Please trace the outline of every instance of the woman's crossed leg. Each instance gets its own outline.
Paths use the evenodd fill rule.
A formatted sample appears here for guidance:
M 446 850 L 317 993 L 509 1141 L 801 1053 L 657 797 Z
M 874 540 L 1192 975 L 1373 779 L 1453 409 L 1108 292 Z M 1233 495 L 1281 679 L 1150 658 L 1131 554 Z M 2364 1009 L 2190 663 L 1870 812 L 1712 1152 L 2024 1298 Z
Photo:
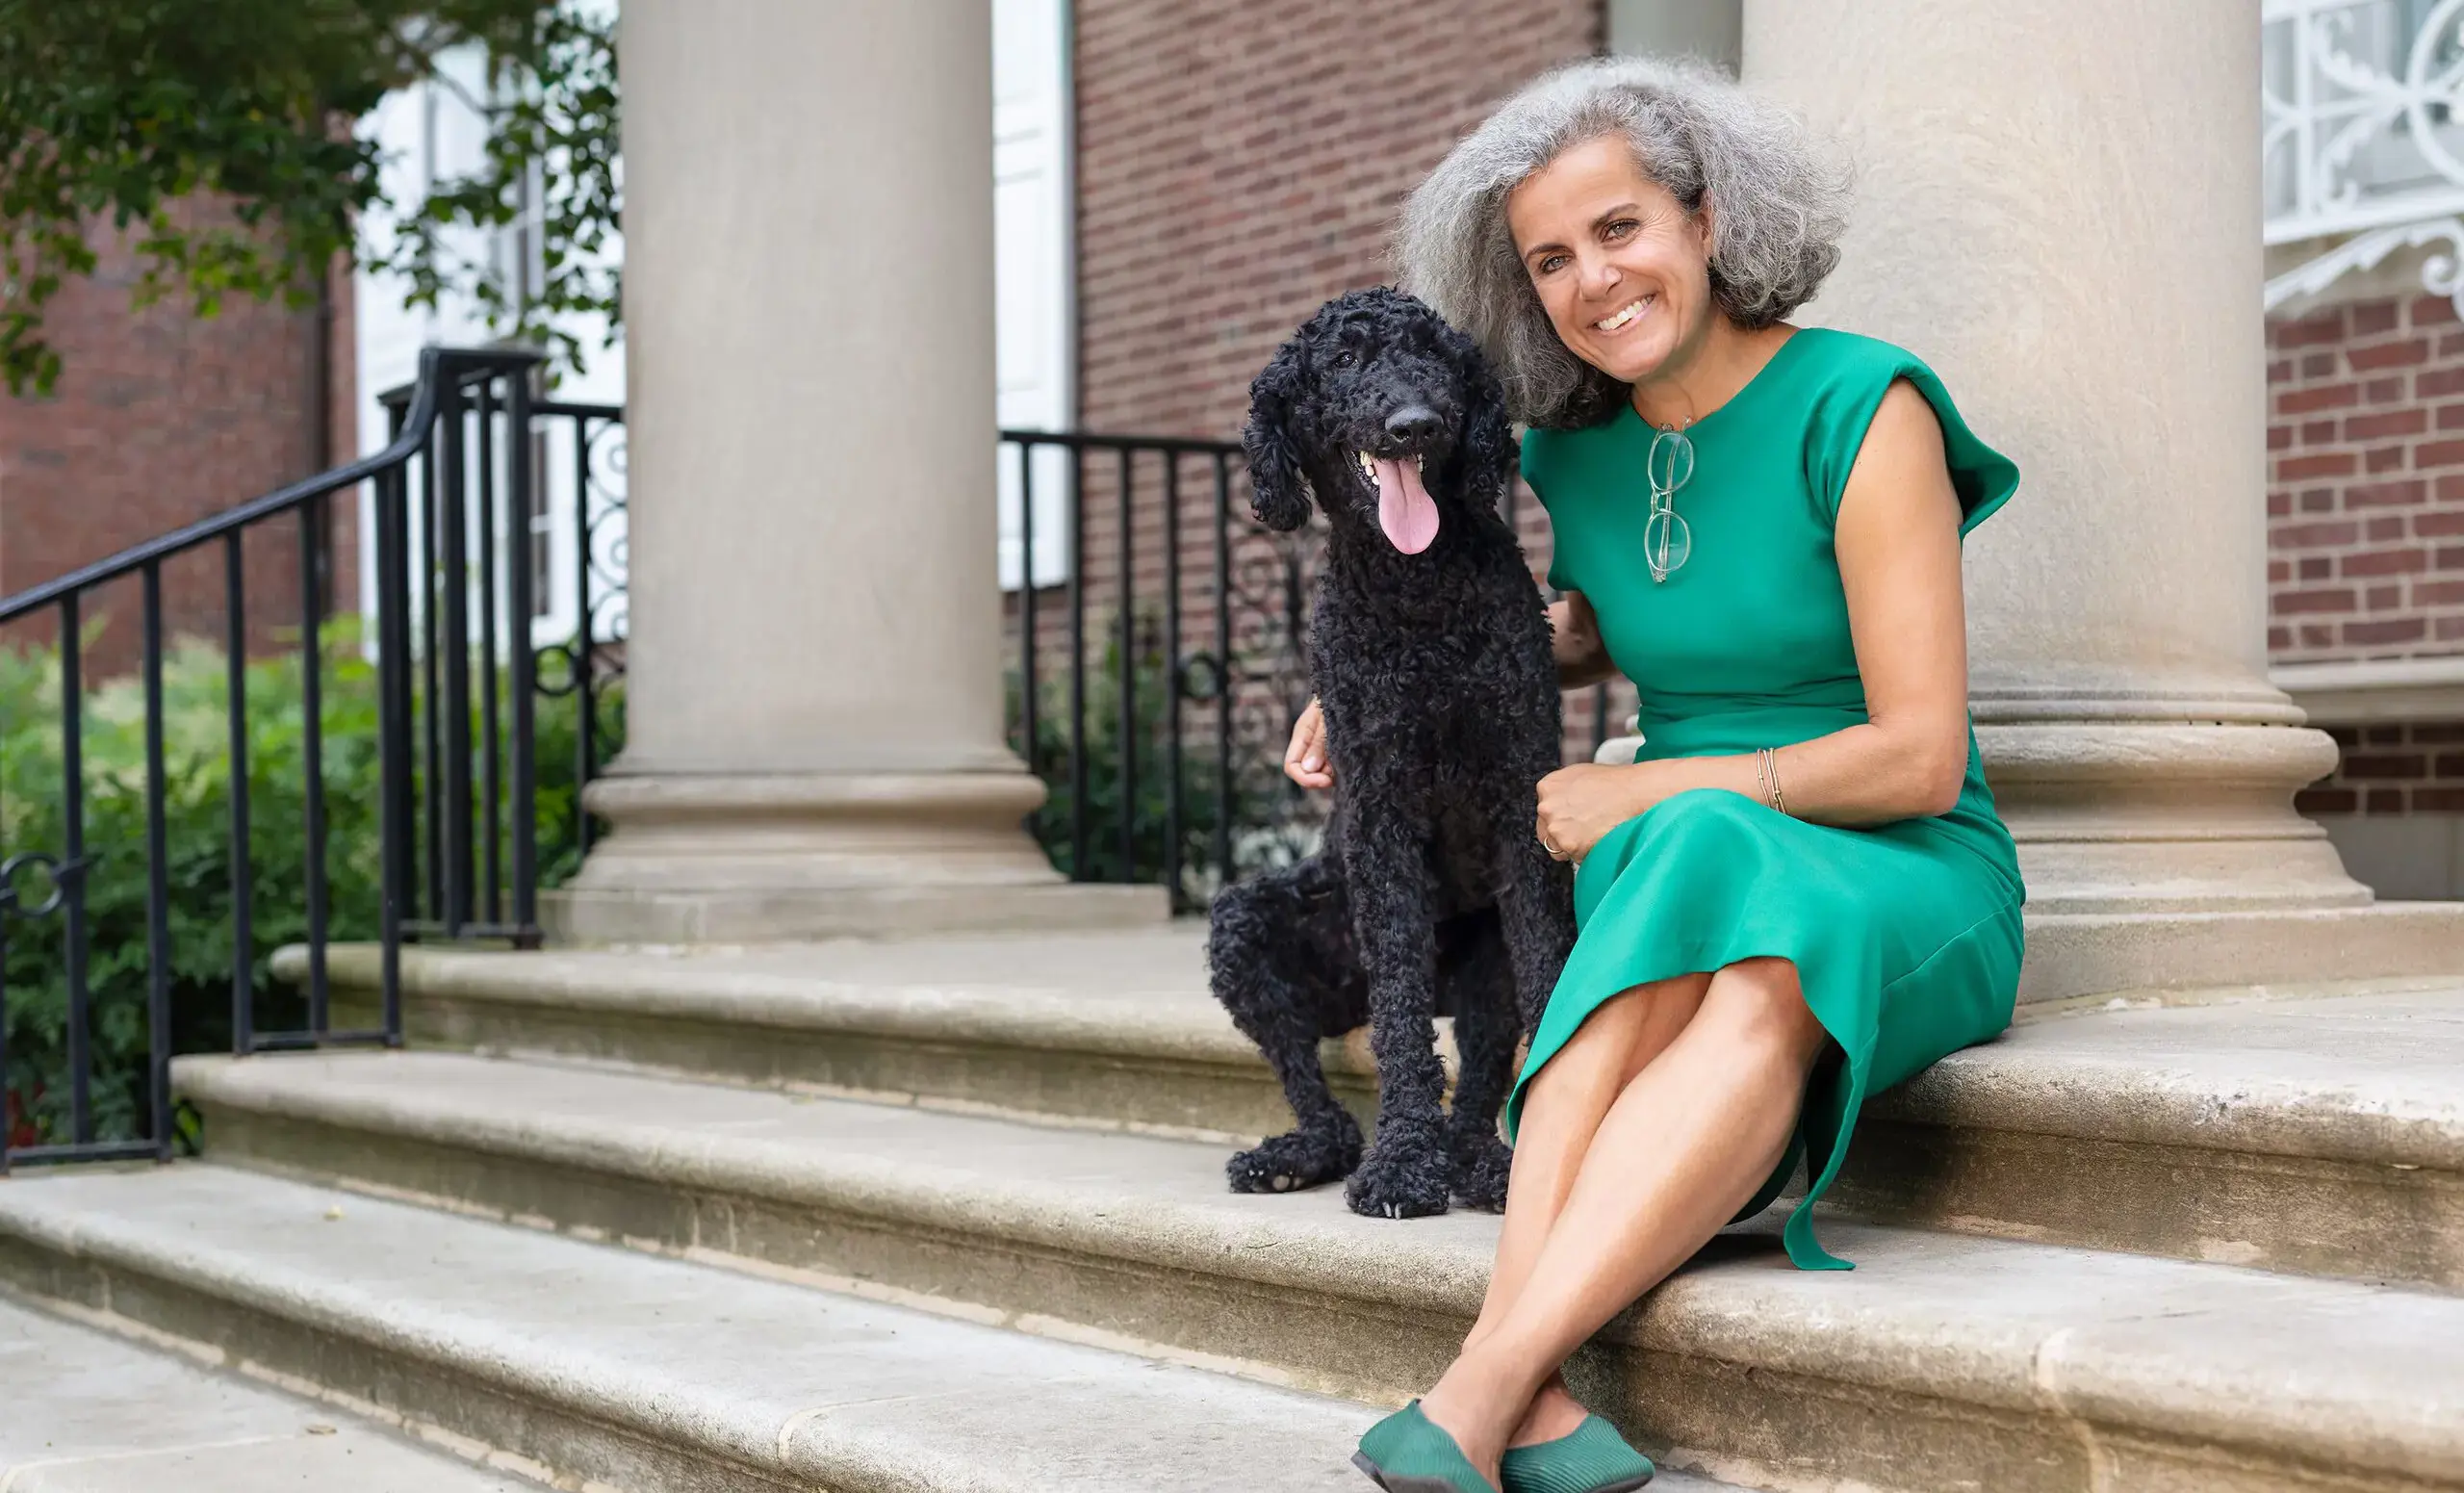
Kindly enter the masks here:
M 1810 1071 L 1829 1037 L 1805 1002 L 1793 964 L 1767 957 L 1636 987 L 1599 1006 L 1533 1079 L 1520 1123 L 1503 1223 L 1487 1297 L 1461 1355 L 1423 1399 L 1423 1412 L 1448 1431 L 1494 1485 L 1503 1448 L 1561 1436 L 1575 1429 L 1584 1412 L 1564 1390 L 1560 1366 L 1595 1330 L 1689 1257 L 1747 1202 L 1784 1154 Z

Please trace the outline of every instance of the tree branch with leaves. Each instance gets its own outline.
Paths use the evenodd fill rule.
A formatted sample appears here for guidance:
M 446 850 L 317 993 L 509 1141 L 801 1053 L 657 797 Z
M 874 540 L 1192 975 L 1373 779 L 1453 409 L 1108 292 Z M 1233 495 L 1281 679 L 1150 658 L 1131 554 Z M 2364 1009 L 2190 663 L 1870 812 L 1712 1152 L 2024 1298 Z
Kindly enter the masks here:
M 45 313 L 64 283 L 96 271 L 98 235 L 122 235 L 138 266 L 133 306 L 183 295 L 202 317 L 237 296 L 304 307 L 338 259 L 402 274 L 414 305 L 465 296 L 500 335 L 542 342 L 568 367 L 586 353 L 570 327 L 578 315 L 603 315 L 611 339 L 619 323 L 621 167 L 614 10 L 552 0 L 0 0 L 0 374 L 12 393 L 48 393 L 63 372 L 62 354 L 45 337 Z M 484 58 L 486 145 L 477 172 L 433 183 L 416 202 L 388 199 L 379 147 L 351 128 L 390 90 L 427 81 L 449 83 L 448 58 L 472 51 Z M 536 282 L 453 249 L 461 229 L 494 233 L 527 218 L 538 235 Z M 357 230 L 370 214 L 387 216 L 395 231 L 379 245 Z

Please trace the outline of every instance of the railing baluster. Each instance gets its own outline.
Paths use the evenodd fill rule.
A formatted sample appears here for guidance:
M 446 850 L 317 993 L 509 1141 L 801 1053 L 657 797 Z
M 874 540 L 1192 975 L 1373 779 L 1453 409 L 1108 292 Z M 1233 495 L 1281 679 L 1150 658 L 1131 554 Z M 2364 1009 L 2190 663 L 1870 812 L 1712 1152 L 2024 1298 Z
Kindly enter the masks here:
M 327 975 L 328 888 L 326 881 L 325 807 L 322 756 L 321 682 L 321 624 L 316 580 L 322 531 L 321 499 L 313 499 L 299 508 L 303 753 L 306 929 L 309 974 L 308 991 L 311 1031 L 321 1036 L 329 1027 L 329 991 Z
M 472 765 L 470 583 L 468 543 L 468 500 L 463 401 L 457 379 L 448 378 L 441 393 L 440 456 L 442 496 L 440 570 L 443 614 L 441 708 L 431 708 L 442 719 L 444 920 L 449 938 L 457 936 L 474 920 Z
M 412 888 L 410 775 L 413 758 L 409 688 L 410 657 L 407 485 L 404 472 L 398 468 L 378 477 L 375 490 L 375 532 L 379 722 L 381 993 L 384 1030 L 390 1045 L 401 1042 L 400 951 L 406 902 Z M 402 416 L 398 409 L 392 417 L 397 435 Z
M 591 594 L 590 433 L 588 417 L 575 418 L 576 598 L 578 609 L 573 661 L 575 697 L 578 710 L 574 813 L 577 844 L 586 857 L 593 845 L 591 819 L 581 805 L 581 789 L 591 779 L 596 757 L 596 685 L 594 676 L 594 614 Z
M 160 561 L 150 559 L 141 568 L 142 604 L 141 612 L 145 773 L 146 899 L 149 1136 L 158 1160 L 170 1161 L 173 1150 L 169 1099 L 170 1022 L 170 962 L 167 810 L 167 773 L 165 757 L 163 613 Z
M 481 825 L 480 831 L 484 918 L 491 924 L 502 922 L 502 806 L 501 741 L 499 698 L 498 557 L 493 379 L 484 379 L 475 386 L 477 569 L 479 599 Z
M 67 1056 L 70 1072 L 72 1144 L 89 1145 L 95 1139 L 91 1104 L 91 1021 L 85 898 L 86 875 L 83 768 L 82 616 L 79 593 L 71 590 L 60 603 L 64 813 L 64 968 L 67 990 Z
M 8 1089 L 8 1007 L 7 987 L 8 931 L 15 901 L 13 887 L 4 878 L 0 878 L 0 1177 L 5 1177 L 10 1170 L 12 1125 L 7 1104 Z
M 224 535 L 224 567 L 226 620 L 226 704 L 229 760 L 229 873 L 233 910 L 232 1045 L 235 1053 L 244 1055 L 254 1050 L 253 885 L 250 836 L 248 725 L 246 715 L 246 621 L 243 530 L 235 529 Z
M 1020 562 L 1019 605 L 1021 691 L 1021 755 L 1031 772 L 1040 773 L 1037 656 L 1037 579 L 1036 573 L 1034 472 L 1039 446 L 1030 439 L 1017 442 L 1020 463 Z
M 1122 861 L 1121 880 L 1136 882 L 1137 755 L 1134 542 L 1134 450 L 1124 444 L 1117 452 L 1118 579 L 1116 592 L 1118 774 L 1116 791 L 1119 815 L 1118 843 Z
M 441 924 L 450 920 L 446 901 L 443 709 L 440 672 L 442 665 L 442 538 L 445 523 L 440 488 L 437 433 L 448 418 L 442 409 L 432 414 L 426 446 L 421 456 L 423 502 L 420 518 L 422 541 L 416 560 L 421 601 L 422 649 L 421 738 L 426 751 L 420 778 L 424 825 L 425 920 Z
M 1168 763 L 1163 877 L 1174 911 L 1179 911 L 1185 902 L 1181 865 L 1185 786 L 1183 769 L 1181 606 L 1180 602 L 1180 502 L 1178 476 L 1181 453 L 1175 449 L 1164 452 L 1164 678 Z
M 537 942 L 537 903 L 534 609 L 531 518 L 534 504 L 529 375 L 526 370 L 508 375 L 507 420 L 508 514 L 519 514 L 519 543 L 508 545 L 511 739 L 511 846 L 512 919 L 518 930 L 517 942 L 526 945 Z
M 1071 791 L 1071 879 L 1089 880 L 1089 763 L 1085 746 L 1086 721 L 1084 538 L 1084 501 L 1085 454 L 1083 446 L 1072 444 L 1069 448 L 1071 463 L 1070 502 L 1067 526 L 1067 573 L 1070 723 L 1069 728 L 1069 761 Z
M 1234 802 L 1232 699 L 1234 687 L 1231 655 L 1230 586 L 1231 483 L 1228 454 L 1218 452 L 1214 463 L 1215 496 L 1214 614 L 1217 723 L 1216 761 L 1219 807 L 1213 833 L 1217 888 L 1229 886 L 1233 880 L 1231 828 L 1231 808 Z

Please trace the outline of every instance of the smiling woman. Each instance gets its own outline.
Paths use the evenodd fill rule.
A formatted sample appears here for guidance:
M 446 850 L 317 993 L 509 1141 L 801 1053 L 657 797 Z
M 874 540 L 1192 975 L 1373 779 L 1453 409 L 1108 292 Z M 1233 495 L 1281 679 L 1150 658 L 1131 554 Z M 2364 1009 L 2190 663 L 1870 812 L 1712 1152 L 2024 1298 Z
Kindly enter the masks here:
M 1578 940 L 1536 1029 L 1504 1121 L 1517 1144 L 1489 1295 L 1461 1355 L 1425 1396 L 1363 1438 L 1360 1464 L 1388 1489 L 1598 1493 L 1640 1487 L 1651 1466 L 1568 1395 L 1558 1369 L 1592 1332 L 1683 1262 L 1720 1226 L 1768 1206 L 1803 1157 L 1810 1186 L 1782 1231 L 1787 1254 L 1803 1269 L 1846 1268 L 1815 1241 L 1810 1207 L 1832 1181 L 1865 1096 L 2007 1025 L 2017 987 L 2023 891 L 2014 848 L 1985 784 L 1967 715 L 1961 537 L 2012 495 L 2016 469 L 1971 434 L 1940 382 L 1914 355 L 1876 340 L 1787 323 L 1837 261 L 1846 176 L 1791 118 L 1706 68 L 1626 58 L 1583 64 L 1531 83 L 1456 147 L 1409 199 L 1398 244 L 1404 283 L 1482 345 L 1523 423 L 1522 471 L 1553 521 L 1556 657 L 1569 682 L 1617 669 L 1635 681 L 1645 746 L 1633 763 L 1566 766 L 1541 781 L 1535 835 L 1552 856 L 1575 862 Z

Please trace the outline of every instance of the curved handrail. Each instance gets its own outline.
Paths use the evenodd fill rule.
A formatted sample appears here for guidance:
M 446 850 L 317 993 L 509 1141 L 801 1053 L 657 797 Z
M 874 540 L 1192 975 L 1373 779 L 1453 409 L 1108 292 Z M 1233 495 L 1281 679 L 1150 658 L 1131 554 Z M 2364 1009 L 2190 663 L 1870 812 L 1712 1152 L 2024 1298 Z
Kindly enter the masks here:
M 382 450 L 340 468 L 321 474 L 133 547 L 0 601 L 0 625 L 10 622 L 103 582 L 116 579 L 252 524 L 381 474 L 423 450 L 431 439 L 445 381 L 458 381 L 470 373 L 504 373 L 540 361 L 540 355 L 529 351 L 479 352 L 430 347 L 421 350 L 418 376 L 400 434 Z

